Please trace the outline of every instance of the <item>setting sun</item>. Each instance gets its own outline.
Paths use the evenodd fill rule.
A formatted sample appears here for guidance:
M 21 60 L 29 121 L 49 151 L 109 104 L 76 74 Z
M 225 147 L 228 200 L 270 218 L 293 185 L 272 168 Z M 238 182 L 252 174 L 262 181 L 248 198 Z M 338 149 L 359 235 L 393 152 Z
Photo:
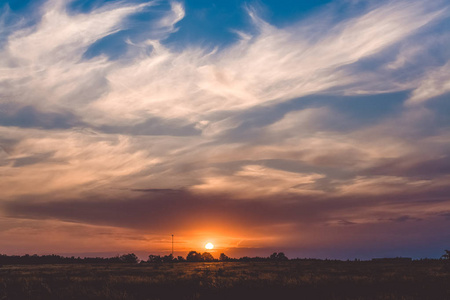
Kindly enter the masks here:
M 214 245 L 212 243 L 208 242 L 205 246 L 206 249 L 210 250 L 214 248 Z

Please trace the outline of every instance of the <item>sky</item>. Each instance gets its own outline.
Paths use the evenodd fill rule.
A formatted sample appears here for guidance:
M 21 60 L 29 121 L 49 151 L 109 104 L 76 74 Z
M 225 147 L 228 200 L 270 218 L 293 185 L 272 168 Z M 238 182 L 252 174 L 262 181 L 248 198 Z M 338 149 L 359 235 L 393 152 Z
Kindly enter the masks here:
M 287 256 L 343 259 L 383 257 L 440 257 L 450 246 L 450 4 L 443 0 L 337 0 L 305 1 L 283 0 L 240 1 L 88 0 L 0 0 L 0 241 L 0 254 L 49 254 L 103 256 L 134 252 L 144 258 L 149 254 L 170 254 L 172 233 L 176 255 L 186 255 L 189 250 L 203 251 L 207 241 L 215 244 L 214 257 L 223 252 L 230 256 L 266 256 L 282 250 Z

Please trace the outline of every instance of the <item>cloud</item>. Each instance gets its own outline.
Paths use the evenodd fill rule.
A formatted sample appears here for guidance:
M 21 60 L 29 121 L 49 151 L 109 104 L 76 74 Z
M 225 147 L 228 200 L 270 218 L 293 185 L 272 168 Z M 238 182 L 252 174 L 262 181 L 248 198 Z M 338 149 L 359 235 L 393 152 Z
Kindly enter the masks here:
M 45 103 L 61 104 L 101 123 L 134 121 L 138 118 L 147 118 L 153 115 L 165 118 L 186 118 L 191 121 L 199 122 L 213 112 L 223 110 L 240 110 L 272 101 L 285 101 L 293 98 L 362 82 L 343 68 L 390 46 L 410 35 L 416 30 L 441 15 L 440 11 L 428 12 L 422 4 L 407 5 L 401 3 L 381 6 L 363 15 L 335 24 L 320 38 L 311 39 L 309 33 L 301 31 L 303 27 L 275 28 L 252 14 L 258 34 L 218 52 L 209 53 L 197 48 L 186 49 L 179 53 L 169 50 L 156 39 L 134 45 L 142 50 L 135 53 L 131 63 L 120 64 L 105 61 L 101 58 L 80 62 L 83 51 L 94 42 L 120 29 L 120 21 L 132 12 L 142 9 L 143 5 L 99 9 L 89 14 L 67 15 L 58 3 L 49 3 L 42 20 L 33 33 L 28 29 L 9 38 L 6 54 L 10 62 L 22 64 L 23 68 L 13 68 L 7 77 L 9 82 L 13 77 L 14 71 L 22 75 L 25 67 L 37 75 L 29 85 L 44 93 Z M 160 19 L 151 31 L 164 28 L 166 34 L 175 31 L 174 25 L 185 15 L 182 6 L 174 1 L 171 11 Z M 383 16 L 383 26 L 378 26 L 379 16 Z M 20 53 L 33 53 L 22 58 Z M 81 107 L 70 103 L 84 103 Z M 39 93 L 34 92 L 32 97 L 36 98 Z M 152 49 L 150 56 L 147 49 Z
M 372 245 L 372 255 L 381 249 L 393 248 L 400 252 L 401 246 L 442 241 L 442 233 L 446 233 L 441 215 L 443 211 L 431 207 L 428 201 L 411 203 L 411 197 L 418 197 L 411 193 L 400 201 L 394 197 L 368 197 L 362 201 L 360 197 L 331 198 L 326 201 L 302 197 L 295 201 L 278 197 L 276 202 L 267 198 L 262 201 L 237 201 L 214 195 L 202 197 L 185 192 L 161 191 L 148 196 L 129 197 L 125 200 L 115 198 L 101 199 L 89 198 L 47 202 L 42 198 L 38 204 L 35 199 L 26 199 L 2 204 L 2 210 L 9 220 L 13 231 L 21 231 L 26 236 L 30 232 L 13 224 L 21 220 L 34 224 L 31 230 L 40 230 L 41 226 L 52 221 L 53 227 L 45 229 L 56 234 L 55 241 L 60 241 L 65 227 L 76 227 L 72 230 L 65 232 L 66 237 L 72 237 L 76 241 L 96 245 L 91 239 L 81 239 L 80 235 L 88 230 L 89 236 L 99 236 L 100 241 L 117 249 L 141 249 L 156 252 L 169 251 L 169 233 L 176 233 L 177 239 L 187 244 L 177 245 L 178 251 L 186 252 L 194 247 L 202 247 L 201 242 L 212 238 L 229 253 L 241 253 L 247 248 L 260 249 L 296 249 L 292 255 L 302 256 L 308 253 L 316 258 L 315 251 L 323 251 L 325 257 L 346 257 L 350 254 L 341 254 L 353 248 L 364 252 L 365 246 Z M 448 201 L 440 203 L 441 208 L 448 207 Z M 105 251 L 103 244 L 95 249 Z M 83 244 L 82 250 L 90 249 Z M 373 239 L 377 240 L 377 244 L 371 244 Z M 61 249 L 63 245 L 54 245 Z M 413 221 L 421 218 L 420 222 Z
M 286 193 L 301 194 L 321 194 L 321 191 L 315 189 L 314 184 L 317 180 L 324 177 L 322 174 L 306 174 L 290 172 L 267 168 L 257 165 L 248 165 L 243 167 L 239 171 L 228 176 L 213 175 L 209 177 L 203 178 L 203 183 L 199 185 L 195 185 L 190 188 L 193 192 L 211 194 L 217 193 L 222 194 L 228 194 L 232 197 L 252 199 L 253 198 L 281 195 Z
M 14 167 L 20 167 L 30 165 L 37 164 L 41 162 L 47 162 L 48 164 L 49 160 L 47 160 L 53 156 L 53 153 L 45 153 L 43 154 L 35 155 L 33 156 L 21 157 L 14 160 L 13 168 Z
M 9 109 L 7 108 L 0 112 L 0 126 L 14 126 L 26 128 L 58 129 L 67 129 L 78 126 L 83 126 L 84 124 L 74 115 L 70 111 L 60 112 L 43 112 L 36 109 L 32 106 L 27 106 L 16 109 Z
M 146 120 L 141 123 L 130 125 L 115 126 L 113 125 L 103 125 L 98 127 L 97 129 L 105 133 L 112 134 L 139 135 L 158 135 L 181 136 L 198 135 L 202 132 L 197 128 L 196 124 L 184 124 L 183 120 L 169 119 L 170 120 L 154 117 Z
M 412 105 L 417 105 L 436 97 L 450 92 L 450 81 L 448 75 L 450 71 L 450 63 L 446 63 L 445 65 L 441 67 L 431 71 L 425 76 L 420 84 L 412 93 L 411 97 L 408 99 L 407 104 Z
M 144 94 L 152 94 L 149 100 L 153 107 L 164 100 L 165 105 L 177 104 L 178 110 L 177 117 L 189 112 L 206 113 L 220 109 L 239 110 L 262 104 L 269 101 L 282 101 L 347 85 L 359 80 L 346 73 L 344 67 L 385 48 L 404 38 L 439 15 L 439 13 L 423 13 L 424 8 L 417 4 L 412 6 L 393 5 L 383 6 L 362 16 L 337 24 L 321 38 L 311 41 L 308 36 L 294 27 L 283 29 L 273 27 L 258 18 L 255 24 L 261 32 L 250 39 L 245 39 L 230 48 L 212 55 L 199 53 L 198 50 L 186 51 L 188 56 L 171 57 L 170 53 L 162 51 L 161 55 L 146 59 L 147 66 L 153 61 L 162 59 L 175 60 L 175 65 L 159 64 L 152 68 L 148 67 L 145 72 L 139 73 L 144 78 L 153 77 L 152 73 L 164 74 L 163 82 L 173 82 L 173 73 L 191 79 L 186 81 L 178 80 L 177 90 L 182 91 L 183 96 L 171 91 L 169 100 L 165 94 L 154 95 L 152 86 L 146 85 Z M 176 112 L 165 109 L 156 111 L 158 115 Z M 135 87 L 131 90 L 141 89 L 135 83 L 127 82 L 127 87 Z M 382 14 L 384 22 L 382 26 L 378 26 L 378 20 Z M 169 68 L 170 72 L 159 70 L 158 66 Z M 120 73 L 120 77 L 129 78 L 128 73 Z M 178 102 L 180 96 L 191 101 Z M 183 69 L 175 70 L 174 66 L 183 66 Z M 189 83 L 196 83 L 195 87 L 191 88 Z M 182 64 L 181 59 L 189 61 Z M 188 96 L 194 92 L 193 98 Z M 192 63 L 198 67 L 193 68 Z M 132 67 L 133 72 L 138 71 Z M 111 95 L 111 98 L 119 98 Z
M 387 222 L 404 234 L 413 222 L 401 222 L 420 218 L 428 231 L 436 227 L 435 216 L 449 211 L 447 195 L 449 143 L 448 122 L 435 120 L 440 108 L 423 105 L 431 99 L 447 93 L 448 55 L 439 51 L 439 62 L 431 62 L 436 44 L 432 37 L 441 36 L 442 25 L 448 18 L 448 4 L 413 1 L 384 1 L 336 18 L 332 7 L 324 8 L 321 14 L 280 28 L 270 24 L 249 7 L 247 12 L 253 28 L 241 33 L 235 43 L 213 49 L 195 45 L 179 49 L 165 42 L 177 29 L 186 13 L 182 4 L 174 1 L 161 11 L 158 2 L 135 4 L 115 2 L 84 12 L 68 10 L 66 1 L 52 0 L 40 7 L 41 18 L 34 24 L 17 24 L 1 32 L 0 65 L 0 133 L 1 211 L 11 219 L 33 219 L 31 228 L 40 222 L 74 222 L 84 226 L 111 226 L 119 236 L 129 229 L 139 238 L 149 227 L 158 240 L 158 231 L 179 230 L 186 234 L 219 234 L 230 241 L 227 246 L 237 248 L 236 236 L 243 240 L 242 247 L 266 247 L 279 235 L 288 246 L 300 248 L 292 233 L 302 232 L 302 243 L 310 239 L 315 246 L 329 243 L 325 227 L 336 235 L 344 227 L 353 233 L 382 230 Z M 149 27 L 136 33 L 138 15 L 152 12 L 158 16 L 145 24 Z M 120 56 L 108 50 L 109 41 L 121 46 Z M 257 234 L 258 241 L 248 237 L 263 230 L 268 235 Z M 313 235 L 315 229 L 323 233 L 323 237 Z M 353 241 L 349 232 L 343 240 Z M 416 44 L 426 36 L 427 42 Z

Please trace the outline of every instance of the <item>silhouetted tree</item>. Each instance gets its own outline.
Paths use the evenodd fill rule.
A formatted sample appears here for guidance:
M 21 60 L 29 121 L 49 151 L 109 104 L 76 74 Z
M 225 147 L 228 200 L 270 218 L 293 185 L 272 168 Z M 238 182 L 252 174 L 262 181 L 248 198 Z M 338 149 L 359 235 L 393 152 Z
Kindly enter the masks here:
M 271 254 L 269 258 L 271 260 L 279 261 L 283 261 L 288 260 L 288 259 L 284 253 L 282 252 L 276 253 L 278 252 L 275 252 Z
M 223 253 L 221 253 L 219 257 L 219 260 L 222 261 L 228 261 L 229 259 L 229 257 Z
M 125 254 L 121 256 L 120 255 L 120 260 L 125 263 L 137 263 L 139 260 L 137 256 L 133 253 L 129 253 L 131 254 Z
M 285 261 L 288 260 L 288 259 L 284 253 L 283 252 L 279 252 L 277 255 L 277 260 L 281 261 Z
M 446 260 L 450 260 L 450 250 L 444 250 L 445 252 L 446 253 L 442 255 L 441 258 Z
M 187 256 L 186 259 L 187 261 L 192 262 L 197 262 L 202 261 L 202 255 L 199 253 L 195 251 L 190 251 Z
M 163 257 L 162 258 L 162 262 L 172 262 L 174 259 L 172 254 L 168 254 L 170 255 L 167 255 Z
M 162 262 L 162 259 L 160 255 L 149 255 L 148 262 L 151 263 L 158 263 Z
M 202 261 L 206 261 L 211 262 L 209 261 L 214 261 L 214 257 L 208 252 L 204 252 L 201 256 L 202 257 Z
M 185 261 L 184 257 L 180 256 L 178 256 L 177 259 L 178 262 L 184 262 Z

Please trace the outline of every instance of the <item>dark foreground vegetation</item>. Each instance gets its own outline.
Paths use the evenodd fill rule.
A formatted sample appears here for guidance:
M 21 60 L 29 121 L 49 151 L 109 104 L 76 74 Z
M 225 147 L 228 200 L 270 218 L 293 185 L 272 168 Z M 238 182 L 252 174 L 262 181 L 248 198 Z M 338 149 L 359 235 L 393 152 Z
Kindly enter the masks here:
M 296 259 L 288 260 L 201 262 L 155 263 L 107 263 L 16 265 L 3 265 L 0 269 L 0 299 L 16 300 L 37 299 L 209 299 L 351 299 L 357 300 L 368 299 L 439 300 L 450 299 L 450 270 L 447 260 L 403 260 L 345 261 Z

